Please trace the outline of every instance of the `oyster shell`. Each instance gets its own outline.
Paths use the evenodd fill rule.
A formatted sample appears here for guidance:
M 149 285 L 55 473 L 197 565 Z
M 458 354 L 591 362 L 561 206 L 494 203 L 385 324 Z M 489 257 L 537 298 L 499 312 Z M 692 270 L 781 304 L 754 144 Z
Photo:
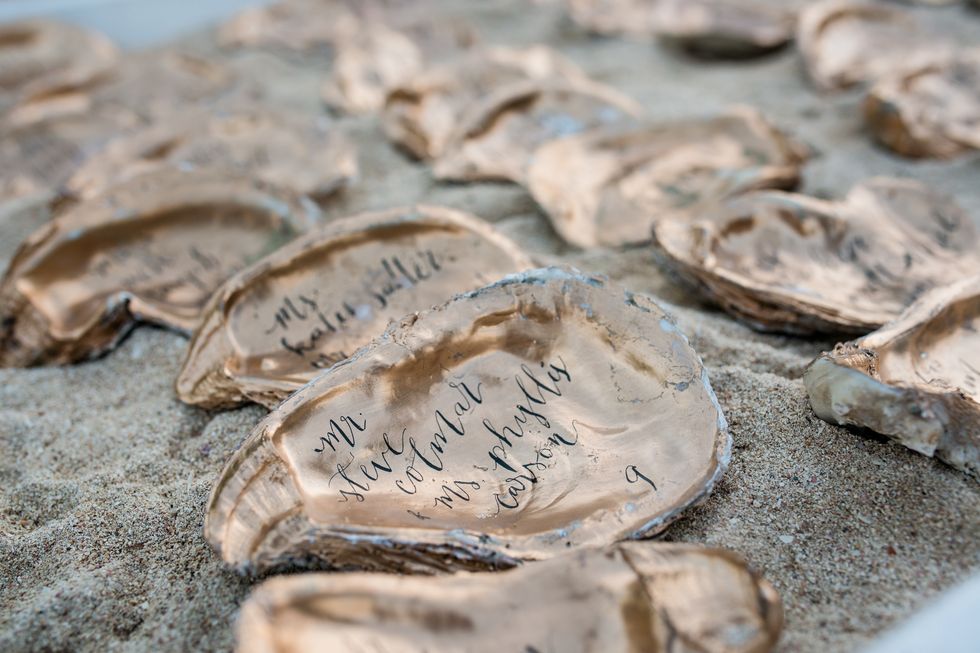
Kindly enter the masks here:
M 344 112 L 354 114 L 378 111 L 383 108 L 389 92 L 409 82 L 423 71 L 427 61 L 443 59 L 469 47 L 476 38 L 467 24 L 443 20 L 432 25 L 427 22 L 409 22 L 395 27 L 378 20 L 356 20 L 336 43 L 337 51 L 330 76 L 321 89 L 321 96 L 327 105 Z
M 867 122 L 878 141 L 902 155 L 913 157 L 952 157 L 967 151 L 980 148 L 980 49 L 972 49 L 922 67 L 884 78 L 872 87 L 864 103 L 864 111 Z
M 271 407 L 328 367 L 345 358 L 383 332 L 388 323 L 416 310 L 445 302 L 458 293 L 474 289 L 503 276 L 533 266 L 516 246 L 478 218 L 441 207 L 417 206 L 366 214 L 336 221 L 280 249 L 229 280 L 215 294 L 196 333 L 176 385 L 178 394 L 184 402 L 210 407 L 229 406 L 249 398 Z
M 739 0 L 657 0 L 652 8 L 655 33 L 660 37 L 696 54 L 714 57 L 748 57 L 769 53 L 786 45 L 793 37 L 796 26 L 795 12 L 770 4 Z
M 250 180 L 204 171 L 189 173 L 165 170 L 133 179 L 96 198 L 72 205 L 23 242 L 0 285 L 0 366 L 25 366 L 43 363 L 69 363 L 98 355 L 112 348 L 136 321 L 150 321 L 185 331 L 193 330 L 212 291 L 234 272 L 262 256 L 320 218 L 313 204 Z
M 716 210 L 703 212 L 697 221 L 657 221 L 653 229 L 654 241 L 670 266 L 692 279 L 727 311 L 756 328 L 794 333 L 829 332 L 867 332 L 891 320 L 926 290 L 979 272 L 977 231 L 969 217 L 951 198 L 941 195 L 919 182 L 875 177 L 854 187 L 843 202 L 831 202 L 788 193 L 762 192 L 739 196 Z
M 453 63 L 432 67 L 392 90 L 386 99 L 383 116 L 385 130 L 389 138 L 405 148 L 420 159 L 432 159 L 442 155 L 465 108 L 500 86 L 525 79 L 555 79 L 573 81 L 584 81 L 588 78 L 577 66 L 550 48 L 538 45 L 520 49 L 499 47 L 484 48 L 468 53 Z
M 398 577 L 376 574 L 304 574 L 269 579 L 255 589 L 243 605 L 238 627 L 238 653 L 284 653 L 315 650 L 346 651 L 486 652 L 511 651 L 539 652 L 634 651 L 665 653 L 682 650 L 709 653 L 763 653 L 775 647 L 782 627 L 782 605 L 775 588 L 748 568 L 742 557 L 723 549 L 664 543 L 622 543 L 603 549 L 586 550 L 500 573 L 459 574 L 447 577 Z
M 66 183 L 68 193 L 91 198 L 110 186 L 149 170 L 170 167 L 193 169 L 218 168 L 260 179 L 277 186 L 315 197 L 324 197 L 347 185 L 357 173 L 356 152 L 352 143 L 324 122 L 278 111 L 274 113 L 258 109 L 245 109 L 228 113 L 194 112 L 177 115 L 134 133 L 109 142 L 103 150 L 89 158 Z
M 653 12 L 655 0 L 563 0 L 572 21 L 590 33 L 604 35 L 622 35 L 636 37 L 649 37 L 655 26 Z
M 980 275 L 934 289 L 922 297 L 895 320 L 878 330 L 853 342 L 838 344 L 834 350 L 819 357 L 807 368 L 804 378 L 811 404 L 818 417 L 835 424 L 865 427 L 886 435 L 909 448 L 929 456 L 935 456 L 980 480 Z
M 354 15 L 347 3 L 328 0 L 282 0 L 271 3 L 245 9 L 218 28 L 218 41 L 224 47 L 269 47 L 303 51 L 332 45 L 339 35 L 341 29 L 347 25 L 345 21 Z
M 26 20 L 0 24 L 0 111 L 12 105 L 56 92 L 64 86 L 96 83 L 109 74 L 117 64 L 118 53 L 114 45 L 102 35 L 72 25 L 46 20 Z
M 907 66 L 915 66 L 930 61 L 948 51 L 948 47 L 938 37 L 922 32 L 910 14 L 897 8 L 868 2 L 845 0 L 825 0 L 807 5 L 800 13 L 796 37 L 807 70 L 815 85 L 825 90 L 843 89 L 860 83 L 871 82 Z
M 438 179 L 466 181 L 497 180 L 523 182 L 527 168 L 536 149 L 550 140 L 569 136 L 602 126 L 630 123 L 641 111 L 638 104 L 611 88 L 595 83 L 569 83 L 529 80 L 516 82 L 501 87 L 467 109 L 440 157 L 434 161 L 433 172 Z
M 517 274 L 390 327 L 385 335 L 299 389 L 258 425 L 228 463 L 212 491 L 205 527 L 206 536 L 227 562 L 240 569 L 265 570 L 313 563 L 336 568 L 429 573 L 436 571 L 511 566 L 523 560 L 548 558 L 574 547 L 601 545 L 660 532 L 687 507 L 705 498 L 729 461 L 731 439 L 699 358 L 667 315 L 651 300 L 569 271 L 546 269 Z
M 749 190 L 765 188 L 792 188 L 798 183 L 801 166 L 806 156 L 805 149 L 768 122 L 757 110 L 740 107 L 708 120 L 689 120 L 600 129 L 547 143 L 537 150 L 527 173 L 527 187 L 548 215 L 557 233 L 566 241 L 579 247 L 614 246 L 649 241 L 652 220 L 682 218 L 724 199 Z

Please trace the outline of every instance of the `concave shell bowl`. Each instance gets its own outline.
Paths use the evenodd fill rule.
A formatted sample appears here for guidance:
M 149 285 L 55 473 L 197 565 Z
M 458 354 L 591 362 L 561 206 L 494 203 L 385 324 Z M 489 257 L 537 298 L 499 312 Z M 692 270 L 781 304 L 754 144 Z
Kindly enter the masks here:
M 525 181 L 536 201 L 543 207 L 557 233 L 567 242 L 580 247 L 617 246 L 648 241 L 653 220 L 691 219 L 696 212 L 734 195 L 751 190 L 767 188 L 791 189 L 797 185 L 807 150 L 771 124 L 755 109 L 740 107 L 714 118 L 604 128 L 546 143 L 535 152 Z
M 744 194 L 692 221 L 656 221 L 653 231 L 654 243 L 665 264 L 695 284 L 724 309 L 755 328 L 793 333 L 865 333 L 891 320 L 926 290 L 977 273 L 980 263 L 977 258 L 978 236 L 970 217 L 952 200 L 913 180 L 875 178 L 854 186 L 843 202 L 831 202 L 800 195 L 772 191 Z
M 980 148 L 980 48 L 974 48 L 920 67 L 884 78 L 871 88 L 864 103 L 866 121 L 877 140 L 894 151 L 905 156 L 948 158 Z
M 249 398 L 271 407 L 335 362 L 345 359 L 382 332 L 393 319 L 446 302 L 456 294 L 478 288 L 505 275 L 534 267 L 518 247 L 478 218 L 442 207 L 418 206 L 358 215 L 333 222 L 287 245 L 233 277 L 217 291 L 192 342 L 176 386 L 182 401 L 212 408 L 233 405 Z
M 495 47 L 475 49 L 459 58 L 456 62 L 430 67 L 393 89 L 386 99 L 383 116 L 383 125 L 389 138 L 420 159 L 432 159 L 441 155 L 467 107 L 495 89 L 506 84 L 527 79 L 553 79 L 583 82 L 587 77 L 578 67 L 553 50 L 544 46 L 537 45 L 524 48 Z
M 96 356 L 112 348 L 137 321 L 155 322 L 187 333 L 195 327 L 212 292 L 229 276 L 319 221 L 319 212 L 311 202 L 251 180 L 225 174 L 163 170 L 138 177 L 95 198 L 71 205 L 22 243 L 0 285 L 0 366 L 25 366 L 43 363 L 68 363 Z
M 935 289 L 921 298 L 894 321 L 868 335 L 851 342 L 843 343 L 810 364 L 804 376 L 811 405 L 818 416 L 831 423 L 869 428 L 923 454 L 936 457 L 980 480 L 980 275 Z
M 528 80 L 511 83 L 497 89 L 478 102 L 471 104 L 462 116 L 442 155 L 434 161 L 433 174 L 437 179 L 463 181 L 511 181 L 522 183 L 535 150 L 548 141 L 577 134 L 597 127 L 633 122 L 642 110 L 633 100 L 608 87 L 592 82 L 571 83 L 555 81 Z
M 173 116 L 134 133 L 110 141 L 102 150 L 91 157 L 75 172 L 66 184 L 66 190 L 73 195 L 91 198 L 110 186 L 150 170 L 166 167 L 197 170 L 215 168 L 253 177 L 274 185 L 318 198 L 325 197 L 348 185 L 357 174 L 357 158 L 353 143 L 327 121 L 258 109 L 240 109 L 228 112 L 194 112 Z
M 929 61 L 934 57 L 949 51 L 949 46 L 936 35 L 928 34 L 920 30 L 912 15 L 905 11 L 885 4 L 856 0 L 825 0 L 806 5 L 800 12 L 796 38 L 807 72 L 816 86 L 823 90 L 840 90 L 862 83 L 873 82 L 886 75 L 910 66 Z
M 699 358 L 666 314 L 653 301 L 596 279 L 554 268 L 517 274 L 391 326 L 385 335 L 299 389 L 254 429 L 228 463 L 213 489 L 205 524 L 206 535 L 225 561 L 241 570 L 263 571 L 300 566 L 425 573 L 513 566 L 521 561 L 547 558 L 575 548 L 658 534 L 687 507 L 705 498 L 727 465 L 732 440 Z
M 726 550 L 689 545 L 636 542 L 583 551 L 500 573 L 459 574 L 448 577 L 398 577 L 376 574 L 302 574 L 271 579 L 258 586 L 243 606 L 238 628 L 238 653 L 290 653 L 313 650 L 348 651 L 399 651 L 425 653 L 522 651 L 546 653 L 584 653 L 588 651 L 640 651 L 658 653 L 679 652 L 675 642 L 685 642 L 684 649 L 710 653 L 763 653 L 774 648 L 782 626 L 782 604 L 773 586 L 749 569 L 741 557 Z

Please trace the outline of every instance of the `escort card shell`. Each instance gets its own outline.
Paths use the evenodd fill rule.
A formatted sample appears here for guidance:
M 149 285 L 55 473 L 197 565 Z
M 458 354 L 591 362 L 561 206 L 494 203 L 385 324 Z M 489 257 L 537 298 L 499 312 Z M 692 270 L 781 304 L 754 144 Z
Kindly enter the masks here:
M 577 66 L 553 50 L 544 46 L 537 45 L 519 49 L 499 47 L 483 48 L 466 54 L 454 63 L 435 66 L 413 77 L 390 92 L 385 103 L 383 118 L 385 130 L 390 139 L 404 147 L 416 157 L 422 159 L 432 159 L 441 155 L 466 108 L 493 90 L 506 84 L 524 79 L 555 79 L 582 82 L 588 78 Z
M 920 30 L 911 15 L 905 11 L 879 3 L 845 0 L 824 0 L 807 5 L 801 10 L 796 37 L 808 73 L 815 85 L 824 90 L 840 90 L 860 83 L 871 82 L 905 67 L 923 63 L 949 49 L 937 36 L 926 34 Z
M 86 84 L 93 83 L 110 74 L 118 60 L 118 51 L 104 36 L 74 26 L 46 20 L 26 20 L 0 24 L 0 112 L 14 104 L 54 92 L 66 85 Z
M 864 427 L 886 435 L 909 448 L 929 456 L 935 456 L 980 480 L 980 279 L 978 275 L 935 289 L 921 298 L 894 321 L 874 332 L 855 341 L 841 344 L 811 363 L 804 376 L 811 405 L 818 416 L 831 423 Z
M 547 214 L 557 233 L 566 241 L 580 247 L 615 246 L 649 241 L 653 219 L 682 219 L 723 199 L 750 190 L 766 188 L 792 189 L 798 182 L 807 151 L 767 121 L 757 110 L 739 107 L 719 117 L 703 120 L 690 120 L 600 129 L 547 143 L 537 150 L 527 173 L 528 189 Z
M 766 192 L 743 195 L 692 222 L 660 221 L 654 225 L 654 242 L 670 266 L 694 281 L 727 311 L 755 328 L 793 333 L 832 332 L 865 333 L 893 319 L 925 290 L 980 271 L 977 255 L 978 233 L 968 215 L 951 199 L 914 180 L 875 178 L 853 187 L 844 202 L 830 202 L 788 193 Z
M 271 407 L 334 363 L 344 359 L 384 331 L 388 323 L 414 311 L 444 303 L 458 293 L 478 288 L 503 276 L 532 267 L 530 260 L 512 243 L 478 218 L 442 207 L 418 206 L 364 214 L 336 221 L 285 246 L 227 281 L 215 294 L 196 333 L 176 385 L 179 397 L 185 402 L 208 407 L 229 406 L 250 399 Z
M 886 77 L 871 88 L 864 104 L 866 121 L 877 140 L 896 152 L 905 156 L 950 158 L 965 152 L 980 149 L 980 49 L 975 48 L 912 70 Z
M 682 544 L 632 542 L 582 551 L 500 573 L 459 574 L 447 577 L 399 577 L 377 574 L 302 574 L 269 579 L 257 588 L 243 605 L 238 627 L 238 653 L 297 653 L 301 651 L 397 651 L 425 653 L 523 651 L 545 653 L 584 653 L 589 651 L 663 653 L 694 651 L 706 653 L 764 653 L 774 648 L 782 627 L 782 604 L 774 587 L 747 567 L 743 558 L 727 550 Z
M 796 17 L 793 12 L 774 5 L 741 0 L 657 0 L 649 11 L 653 13 L 654 31 L 660 38 L 665 39 L 693 53 L 706 56 L 739 58 L 765 54 L 785 46 L 793 37 L 796 25 Z
M 595 83 L 568 83 L 529 80 L 512 83 L 498 89 L 479 102 L 471 105 L 462 117 L 442 156 L 435 160 L 433 172 L 437 179 L 465 181 L 497 180 L 522 182 L 534 151 L 548 141 L 580 133 L 600 126 L 632 122 L 641 110 L 635 102 L 611 88 Z
M 214 173 L 187 173 L 165 170 L 133 179 L 96 198 L 72 205 L 27 239 L 16 254 L 0 286 L 0 366 L 27 366 L 42 363 L 69 363 L 99 355 L 112 348 L 138 320 L 152 322 L 187 332 L 197 325 L 202 308 L 214 289 L 234 272 L 271 251 L 320 218 L 312 203 L 248 180 Z
M 555 268 L 520 273 L 391 326 L 385 335 L 301 388 L 259 424 L 229 461 L 213 490 L 205 523 L 206 535 L 225 561 L 242 571 L 304 566 L 425 573 L 513 566 L 521 561 L 547 558 L 577 547 L 603 545 L 659 533 L 687 507 L 704 499 L 727 465 L 732 440 L 699 358 L 673 323 L 653 301 L 598 280 Z
M 353 144 L 326 121 L 259 109 L 241 109 L 230 112 L 188 112 L 156 123 L 135 133 L 111 141 L 82 165 L 66 184 L 68 193 L 84 197 L 95 196 L 110 186 L 150 170 L 168 167 L 199 170 L 212 168 L 254 177 L 277 187 L 290 188 L 298 193 L 323 198 L 348 185 L 357 173 L 357 157 Z

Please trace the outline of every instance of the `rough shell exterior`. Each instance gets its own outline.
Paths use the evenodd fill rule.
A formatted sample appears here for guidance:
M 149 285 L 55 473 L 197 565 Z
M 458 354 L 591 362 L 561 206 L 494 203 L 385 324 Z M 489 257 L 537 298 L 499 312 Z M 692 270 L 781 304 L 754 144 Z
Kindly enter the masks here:
M 296 392 L 259 424 L 231 459 L 213 489 L 205 525 L 206 536 L 229 565 L 254 571 L 303 566 L 424 573 L 513 566 L 521 561 L 548 558 L 575 548 L 658 534 L 686 508 L 704 499 L 727 465 L 732 440 L 699 358 L 667 315 L 651 301 L 596 279 L 553 268 L 517 274 L 392 326 L 385 335 Z
M 425 653 L 523 651 L 546 653 L 584 653 L 588 651 L 642 651 L 646 653 L 668 653 L 693 650 L 705 653 L 766 653 L 774 648 L 782 627 L 782 607 L 778 594 L 768 582 L 751 571 L 741 557 L 728 551 L 682 544 L 624 543 L 603 549 L 586 550 L 513 570 L 434 578 L 365 574 L 305 574 L 270 579 L 255 589 L 243 606 L 238 629 L 238 653 L 295 653 L 317 649 L 341 652 L 377 650 Z
M 216 173 L 187 173 L 165 170 L 138 177 L 91 200 L 66 205 L 62 213 L 32 235 L 20 246 L 0 284 L 0 366 L 27 366 L 42 363 L 68 363 L 94 357 L 114 347 L 137 321 L 155 322 L 187 333 L 197 325 L 201 312 L 214 289 L 230 275 L 321 220 L 313 203 L 240 177 Z
M 518 247 L 477 217 L 436 206 L 416 206 L 365 214 L 335 221 L 279 249 L 227 281 L 215 294 L 194 337 L 176 384 L 178 396 L 185 402 L 210 408 L 230 406 L 250 399 L 272 407 L 328 367 L 344 359 L 384 331 L 390 322 L 410 313 L 444 303 L 457 294 L 477 288 L 508 274 L 534 267 Z
M 936 289 L 924 296 L 894 321 L 874 332 L 857 340 L 841 344 L 811 363 L 804 377 L 811 405 L 818 416 L 830 423 L 868 428 L 886 435 L 909 448 L 929 456 L 935 456 L 980 480 L 980 312 L 980 277 L 973 277 Z
M 657 0 L 652 7 L 654 31 L 657 35 L 689 51 L 703 56 L 740 58 L 766 54 L 784 46 L 793 38 L 796 25 L 795 13 L 777 5 L 740 0 Z
M 800 195 L 775 192 L 750 193 L 733 199 L 717 210 L 704 212 L 696 221 L 660 221 L 653 226 L 654 243 L 665 264 L 693 282 L 724 309 L 755 328 L 793 333 L 864 333 L 891 320 L 928 289 L 977 273 L 980 262 L 977 258 L 978 233 L 969 216 L 952 200 L 913 180 L 874 178 L 854 187 L 843 202 L 824 201 Z

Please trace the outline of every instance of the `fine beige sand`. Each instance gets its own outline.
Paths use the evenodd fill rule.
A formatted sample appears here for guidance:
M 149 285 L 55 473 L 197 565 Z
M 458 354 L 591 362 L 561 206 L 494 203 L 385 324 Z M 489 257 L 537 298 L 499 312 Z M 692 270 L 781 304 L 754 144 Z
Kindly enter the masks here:
M 725 546 L 740 552 L 780 590 L 787 613 L 781 651 L 848 651 L 856 649 L 980 567 L 980 487 L 964 474 L 872 435 L 855 433 L 823 423 L 809 410 L 801 377 L 805 364 L 835 341 L 766 336 L 745 328 L 699 300 L 660 271 L 648 249 L 583 252 L 563 247 L 531 200 L 520 188 L 504 184 L 446 185 L 434 183 L 425 166 L 411 162 L 386 142 L 374 117 L 336 119 L 361 143 L 362 179 L 353 190 L 325 207 L 332 216 L 419 200 L 471 211 L 495 224 L 546 263 L 563 262 L 619 280 L 632 289 L 654 295 L 674 314 L 705 362 L 735 438 L 732 466 L 707 502 L 669 529 L 666 539 Z M 104 359 L 71 367 L 0 371 L 0 651 L 229 650 L 238 608 L 254 581 L 226 570 L 202 537 L 203 510 L 210 486 L 226 459 L 265 411 L 257 406 L 214 414 L 179 404 L 171 388 L 187 341 L 161 329 L 142 327 Z M 821 97 L 808 84 L 795 48 L 751 62 L 701 62 L 653 44 L 587 38 L 561 20 L 554 6 L 509 1 L 449 3 L 446 10 L 467 15 L 486 42 L 517 44 L 547 42 L 575 60 L 591 74 L 638 99 L 652 118 L 708 115 L 733 103 L 754 104 L 819 152 L 806 169 L 805 191 L 822 196 L 839 196 L 865 175 L 886 174 L 916 177 L 954 195 L 980 223 L 980 156 L 967 156 L 951 162 L 908 162 L 872 146 L 859 116 L 860 91 Z M 321 113 L 317 86 L 329 64 L 327 58 L 242 52 L 222 55 L 274 105 Z M 957 8 L 913 10 L 920 20 L 961 43 L 980 43 L 980 12 Z M 0 210 L 0 268 L 5 267 L 19 240 L 45 220 L 43 212 L 19 211 Z M 190 38 L 179 47 L 218 57 L 209 33 Z

